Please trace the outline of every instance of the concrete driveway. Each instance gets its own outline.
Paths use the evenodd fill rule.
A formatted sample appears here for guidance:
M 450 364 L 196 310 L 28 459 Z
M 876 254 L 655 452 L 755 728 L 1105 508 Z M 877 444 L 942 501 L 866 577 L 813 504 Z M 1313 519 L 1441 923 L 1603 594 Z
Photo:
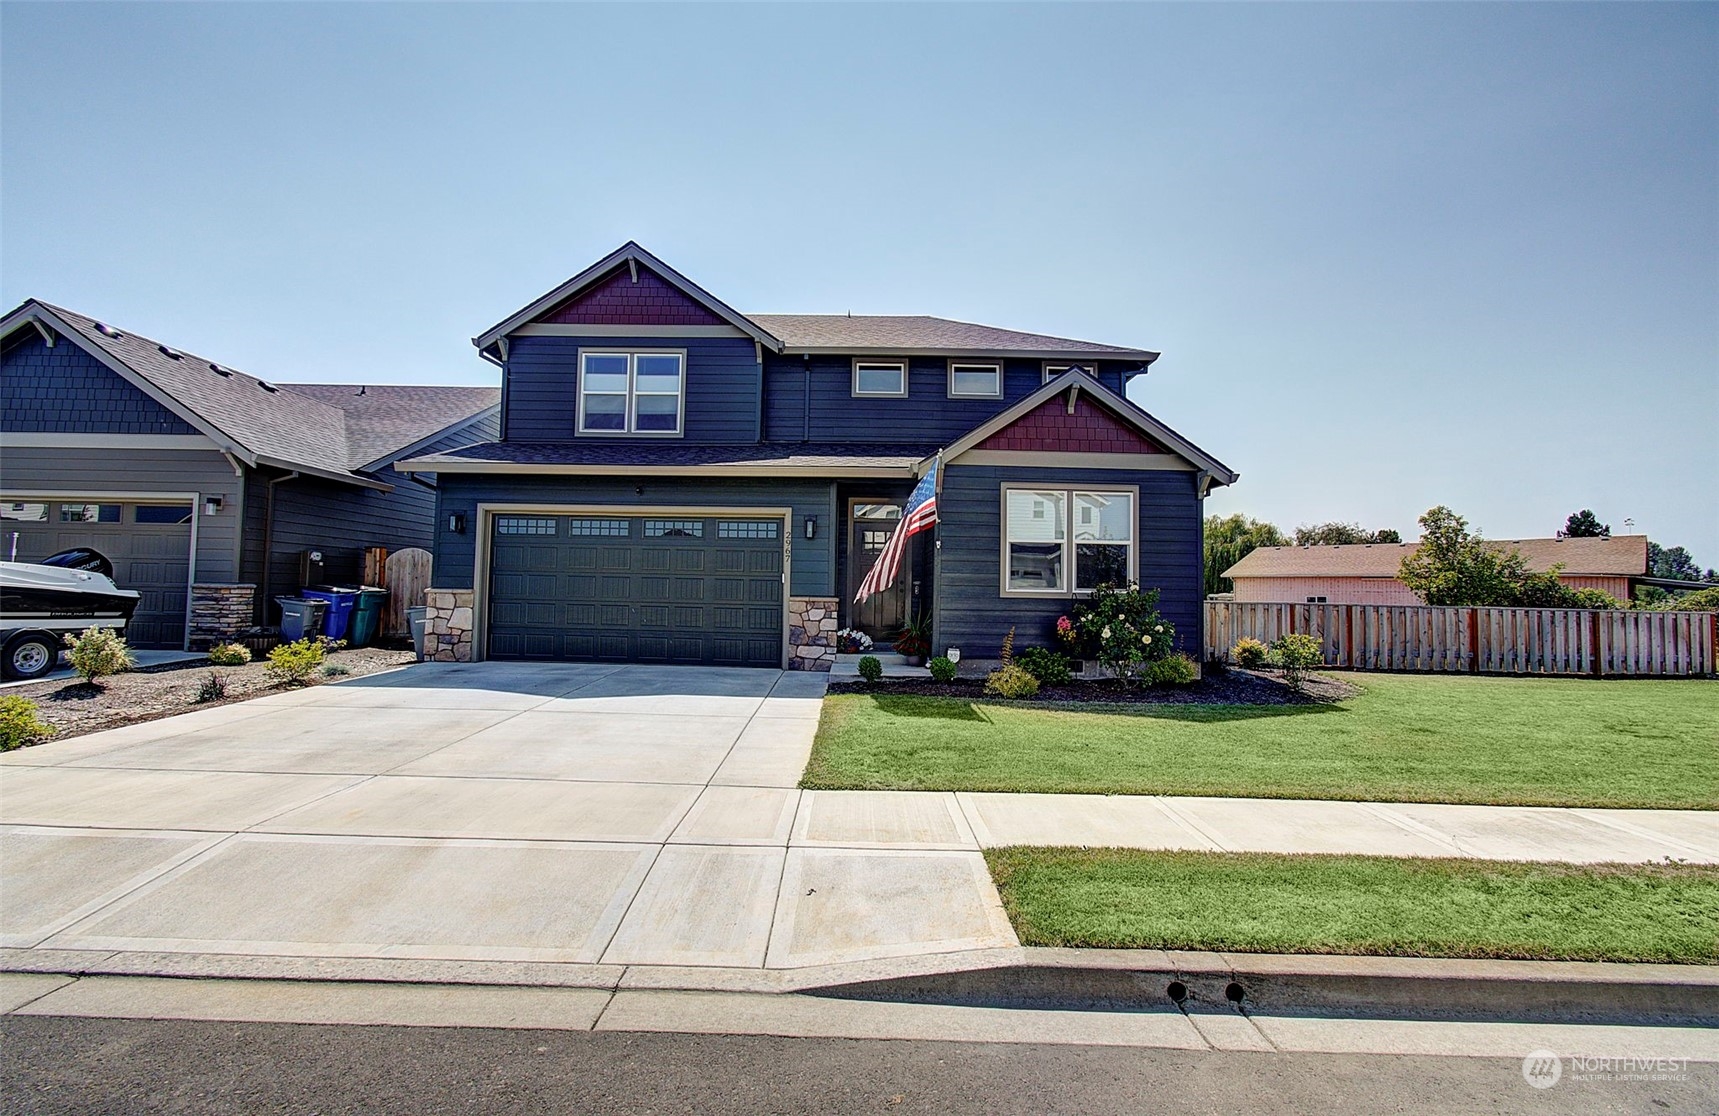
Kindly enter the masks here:
M 949 795 L 824 795 L 796 790 L 818 720 L 824 678 L 776 671 L 569 664 L 422 664 L 391 673 L 261 699 L 23 750 L 0 758 L 0 945 L 72 963 L 81 955 L 249 957 L 230 971 L 264 976 L 264 959 L 380 958 L 778 969 L 1016 945 L 967 823 Z

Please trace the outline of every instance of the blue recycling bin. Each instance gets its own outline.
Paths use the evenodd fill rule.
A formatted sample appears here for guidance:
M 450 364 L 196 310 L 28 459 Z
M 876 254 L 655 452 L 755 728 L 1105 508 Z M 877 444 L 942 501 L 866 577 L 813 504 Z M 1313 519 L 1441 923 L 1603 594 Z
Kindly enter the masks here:
M 359 598 L 359 591 L 354 589 L 342 589 L 326 586 L 316 589 L 305 589 L 302 594 L 303 598 L 327 601 L 327 606 L 322 629 L 322 634 L 332 640 L 344 640 L 347 636 L 354 610 Z

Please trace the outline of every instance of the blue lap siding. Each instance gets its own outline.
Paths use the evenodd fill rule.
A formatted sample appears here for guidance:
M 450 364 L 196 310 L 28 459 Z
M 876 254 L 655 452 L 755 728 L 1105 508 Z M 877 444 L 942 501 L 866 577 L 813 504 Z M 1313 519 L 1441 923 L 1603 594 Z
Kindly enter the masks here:
M 439 588 L 472 588 L 476 548 L 479 544 L 477 508 L 479 504 L 677 506 L 793 508 L 789 530 L 792 545 L 790 594 L 796 596 L 832 596 L 837 532 L 833 482 L 810 479 L 578 476 L 516 476 L 473 474 L 445 474 L 441 477 L 433 579 Z M 452 513 L 463 513 L 467 525 L 462 535 L 449 531 L 447 522 Z M 816 538 L 808 541 L 803 534 L 806 517 L 817 518 Z
M 939 501 L 937 599 L 937 648 L 960 647 L 965 659 L 993 660 L 1010 626 L 1016 627 L 1017 647 L 1052 644 L 1055 621 L 1078 602 L 1069 598 L 1001 596 L 1001 491 L 1003 483 L 1054 486 L 1136 486 L 1140 491 L 1138 568 L 1141 587 L 1161 589 L 1161 611 L 1177 630 L 1177 648 L 1198 658 L 1201 648 L 1202 565 L 1201 506 L 1195 472 L 1160 470 L 1111 470 L 965 466 L 956 464 L 945 468 Z

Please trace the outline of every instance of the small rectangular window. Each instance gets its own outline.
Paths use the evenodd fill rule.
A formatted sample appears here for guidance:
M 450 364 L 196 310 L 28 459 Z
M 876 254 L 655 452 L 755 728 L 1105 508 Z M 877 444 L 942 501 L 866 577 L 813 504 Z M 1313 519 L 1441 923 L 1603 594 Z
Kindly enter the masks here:
M 853 368 L 852 395 L 857 396 L 904 397 L 908 395 L 907 383 L 907 364 L 903 361 L 855 360 Z
M 949 368 L 948 396 L 953 397 L 996 398 L 1002 396 L 1002 369 L 1000 364 L 990 363 L 952 363 Z
M 627 537 L 631 534 L 629 521 L 624 519 L 574 519 L 569 520 L 569 535 L 580 537 Z
M 699 538 L 703 537 L 704 525 L 702 520 L 685 520 L 645 519 L 644 524 L 644 537 L 656 537 Z
M 495 534 L 503 535 L 555 536 L 557 532 L 557 520 L 552 517 L 533 517 L 501 516 L 495 520 Z
M 1093 366 L 1089 365 L 1058 363 L 1046 363 L 1043 367 L 1042 383 L 1048 383 L 1072 370 L 1078 370 L 1090 376 L 1094 375 L 1095 371 Z
M 59 508 L 59 523 L 119 523 L 121 519 L 121 506 L 117 504 L 61 504 Z M 175 519 L 171 522 L 181 522 Z
M 8 502 L 0 505 L 0 520 L 24 522 L 44 522 L 48 519 L 47 511 L 48 505 L 44 503 L 28 503 Z
M 140 505 L 135 508 L 134 521 L 139 524 L 186 524 L 191 522 L 193 509 L 190 504 L 182 505 Z
M 740 539 L 774 539 L 778 537 L 780 524 L 772 520 L 750 521 L 738 521 L 724 520 L 718 522 L 718 537 Z

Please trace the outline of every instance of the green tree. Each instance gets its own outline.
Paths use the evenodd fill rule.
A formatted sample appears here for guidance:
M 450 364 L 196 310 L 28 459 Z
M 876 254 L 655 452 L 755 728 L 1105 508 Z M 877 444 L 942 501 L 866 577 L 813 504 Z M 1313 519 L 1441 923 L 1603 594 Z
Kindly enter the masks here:
M 1393 529 L 1369 531 L 1358 524 L 1338 522 L 1330 522 L 1311 526 L 1304 525 L 1296 528 L 1294 534 L 1294 543 L 1298 546 L 1325 545 L 1345 545 L 1387 543 L 1398 543 L 1402 541 L 1399 533 Z
M 1204 526 L 1205 591 L 1207 595 L 1233 591 L 1233 583 L 1220 574 L 1258 546 L 1287 546 L 1288 540 L 1280 530 L 1272 524 L 1254 519 L 1238 513 L 1227 517 L 1208 516 Z
M 1418 520 L 1424 532 L 1418 548 L 1402 560 L 1397 578 L 1430 605 L 1477 606 L 1508 606 L 1519 604 L 1524 586 L 1532 576 L 1518 550 L 1506 551 L 1485 541 L 1478 532 L 1471 532 L 1465 519 L 1443 505 L 1432 508 Z M 1537 595 L 1545 590 L 1543 579 L 1535 579 L 1533 588 Z
M 1577 538 L 1589 538 L 1594 537 L 1609 538 L 1611 534 L 1610 525 L 1601 523 L 1593 511 L 1584 509 L 1568 516 L 1562 533 L 1564 537 Z
M 1712 569 L 1702 570 L 1699 564 L 1685 548 L 1680 546 L 1665 548 L 1650 540 L 1648 544 L 1648 574 L 1653 577 L 1689 581 L 1719 580 L 1719 573 Z

